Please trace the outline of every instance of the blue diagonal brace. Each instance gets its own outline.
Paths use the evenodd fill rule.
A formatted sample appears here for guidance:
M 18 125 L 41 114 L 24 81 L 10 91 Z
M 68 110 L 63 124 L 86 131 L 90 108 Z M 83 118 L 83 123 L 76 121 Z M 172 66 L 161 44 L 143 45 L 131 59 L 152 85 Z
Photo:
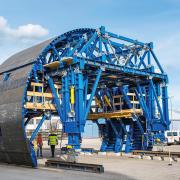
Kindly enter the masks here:
M 138 84 L 137 86 L 139 87 L 136 89 L 135 88 L 135 93 L 137 98 L 139 101 L 140 105 L 147 120 L 148 127 L 149 127 L 150 121 L 151 121 L 147 106 L 146 105 L 144 98 L 142 93 L 141 88 Z
M 58 58 L 59 62 L 61 58 L 56 48 L 54 48 L 56 47 L 52 45 L 52 47 L 53 51 Z
M 37 134 L 39 131 L 39 130 L 41 127 L 43 123 L 47 118 L 47 117 L 45 114 L 40 121 L 38 125 L 34 131 L 31 136 L 30 141 L 31 142 L 34 140 L 37 135 Z
M 60 120 L 63 121 L 63 117 L 62 119 L 63 115 L 62 117 L 61 107 L 58 95 L 57 94 L 56 90 L 54 86 L 54 83 L 52 78 L 48 76 L 48 79 L 47 77 L 49 85 L 53 95 L 55 106 L 56 104 L 56 110 L 57 110 L 59 117 L 60 115 Z
M 168 102 L 168 98 L 167 85 L 165 84 L 163 84 L 162 91 L 162 105 L 164 117 L 165 120 L 167 125 L 170 125 L 169 117 Z
M 105 59 L 107 59 L 109 63 L 113 63 L 112 60 L 112 58 L 111 58 L 109 50 L 106 42 L 103 42 L 104 45 L 106 50 L 107 56 L 107 58 Z
M 162 74 L 163 72 L 164 74 L 164 71 L 158 60 L 158 59 L 152 49 L 150 51 L 153 57 L 159 68 Z
M 79 53 L 81 54 L 82 53 L 87 49 L 96 38 L 97 36 L 97 32 L 95 32 L 90 39 L 82 48 Z
M 121 118 L 117 118 L 117 120 L 119 120 L 122 128 L 125 134 L 127 134 L 127 131 L 123 122 Z M 112 102 L 113 101 L 111 96 L 108 90 L 106 90 L 106 94 L 110 100 L 111 105 L 111 109 L 113 110 L 113 108 L 112 107 L 113 107 Z M 114 109 L 115 110 L 116 110 L 116 108 Z
M 131 67 L 133 65 L 134 66 L 133 62 L 132 64 L 132 59 L 134 56 L 134 54 L 132 54 L 126 62 L 125 65 L 126 66 L 130 65 Z
M 143 96 L 141 88 L 139 84 L 137 84 L 137 89 L 135 89 L 135 92 L 136 96 L 138 99 L 142 108 L 142 109 L 148 120 L 149 122 L 150 118 L 150 117 L 147 106 L 146 105 L 145 100 Z
M 88 77 L 86 77 L 84 81 L 84 90 L 85 88 L 84 97 L 84 109 L 86 109 L 87 101 L 88 87 Z
M 123 95 L 124 100 L 125 98 L 125 102 L 126 102 L 129 109 L 133 109 L 133 107 L 130 100 L 125 91 L 123 87 L 120 88 L 120 89 Z M 144 131 L 139 119 L 134 112 L 133 114 L 132 112 L 132 116 L 136 121 L 138 126 L 141 132 L 141 134 L 144 134 Z
M 150 84 L 155 98 L 157 105 L 161 118 L 160 118 L 162 122 L 166 125 L 167 125 L 164 119 L 164 118 L 160 104 L 158 99 L 154 85 L 153 81 L 152 80 L 151 78 L 150 80 Z
M 84 120 L 86 120 L 89 112 L 90 108 L 94 95 L 95 95 L 99 80 L 100 80 L 101 72 L 102 74 L 102 70 L 101 67 L 98 71 L 98 73 L 94 84 L 92 90 L 92 92 L 88 101 L 88 102 L 85 113 L 84 118 Z
M 110 123 L 112 128 L 114 131 L 117 137 L 118 136 L 119 138 L 119 134 L 115 126 L 112 122 L 113 121 L 109 120 Z
M 68 57 L 73 55 L 80 46 L 84 41 L 84 37 L 82 37 L 78 42 L 76 46 L 68 53 Z
M 142 57 L 140 57 L 140 62 L 138 66 L 139 69 L 144 62 L 145 56 L 146 58 L 147 51 L 145 52 L 144 53 Z M 145 65 L 145 64 L 144 63 L 144 65 Z
M 35 64 L 33 67 L 33 71 L 34 77 L 36 83 L 39 83 L 37 72 L 37 68 Z M 41 88 L 39 87 L 38 86 L 38 91 L 41 92 Z
M 125 134 L 127 135 L 128 133 L 125 127 L 125 125 L 122 120 L 121 118 L 117 118 L 117 120 L 119 120 L 122 128 Z

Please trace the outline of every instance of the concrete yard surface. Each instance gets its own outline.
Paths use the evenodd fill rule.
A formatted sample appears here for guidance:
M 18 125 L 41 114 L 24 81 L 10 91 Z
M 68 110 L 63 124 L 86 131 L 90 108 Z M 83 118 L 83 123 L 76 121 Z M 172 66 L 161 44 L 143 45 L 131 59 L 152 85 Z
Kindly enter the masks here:
M 91 180 L 95 179 L 102 180 L 135 180 L 133 179 L 142 180 L 180 180 L 180 162 L 173 162 L 172 166 L 168 166 L 168 161 L 149 160 L 141 159 L 131 158 L 123 156 L 113 156 L 91 155 L 80 155 L 78 158 L 78 162 L 83 162 L 97 164 L 103 164 L 105 169 L 105 173 L 101 174 L 89 173 L 85 172 L 65 170 L 48 168 L 44 166 L 46 159 L 39 159 L 38 161 L 39 165 L 38 169 L 27 168 L 8 165 L 0 165 L 0 180 L 41 180 L 39 179 L 48 180 L 54 180 L 52 179 L 61 180 Z
M 172 166 L 168 166 L 169 162 L 168 161 L 150 160 L 131 158 L 125 157 L 107 156 L 101 157 L 97 156 L 91 157 L 93 156 L 81 156 L 79 159 L 80 162 L 85 162 L 92 163 L 103 164 L 105 169 L 105 172 L 109 172 L 114 173 L 126 175 L 134 179 L 145 180 L 153 180 L 151 179 L 158 180 L 180 180 L 180 162 L 172 162 Z
M 92 163 L 103 164 L 105 169 L 105 173 L 101 174 L 89 173 L 85 172 L 65 170 L 48 168 L 43 165 L 46 159 L 40 159 L 39 161 L 40 165 L 39 165 L 38 169 L 27 168 L 8 165 L 0 165 L 0 180 L 41 180 L 39 179 L 48 180 L 54 180 L 52 179 L 61 180 L 91 180 L 95 179 L 102 180 L 135 180 L 133 179 L 142 180 L 180 180 L 180 162 L 174 162 L 172 166 L 168 166 L 168 161 L 149 160 L 145 160 L 125 157 L 105 156 L 96 156 L 98 155 L 87 156 L 81 155 L 78 161 L 81 162 Z
M 104 166 L 105 172 L 105 177 L 107 173 L 108 174 L 110 175 L 109 178 L 113 175 L 112 177 L 115 178 L 115 174 L 119 175 L 119 179 L 126 177 L 126 178 L 142 180 L 153 180 L 151 179 L 158 180 L 169 180 L 171 179 L 176 180 L 180 180 L 180 162 L 172 162 L 172 166 L 169 166 L 169 161 L 150 160 L 140 159 L 122 156 L 102 155 L 80 155 L 78 158 L 78 162 L 83 163 L 101 164 Z M 45 162 L 45 159 L 40 159 L 39 163 L 42 167 Z M 83 172 L 79 172 L 80 174 Z
M 88 163 L 99 164 L 103 164 L 103 165 L 105 169 L 105 174 L 99 177 L 102 177 L 106 179 L 108 173 L 108 175 L 109 179 L 113 178 L 115 179 L 117 174 L 119 179 L 126 178 L 144 180 L 168 180 L 172 179 L 175 180 L 180 180 L 180 159 L 178 159 L 178 162 L 172 162 L 172 166 L 168 166 L 169 162 L 167 157 L 165 161 L 161 161 L 157 159 L 159 158 L 154 158 L 154 160 L 149 160 L 143 159 L 131 158 L 134 156 L 129 155 L 117 156 L 114 154 L 113 156 L 110 152 L 105 155 L 95 155 L 97 154 L 92 155 L 87 153 L 86 155 L 81 154 L 78 158 L 78 162 Z M 100 148 L 101 140 L 99 139 L 83 139 L 82 146 L 87 148 L 90 147 L 98 150 Z M 176 145 L 172 146 L 164 146 L 163 149 L 164 151 L 168 151 L 170 150 L 171 152 L 175 151 L 180 152 L 180 145 Z M 38 159 L 39 163 L 42 167 L 47 159 Z M 44 151 L 44 155 L 49 158 L 50 157 L 50 153 L 48 149 L 47 149 L 45 150 Z M 63 140 L 62 144 L 64 145 L 68 142 L 65 140 Z M 89 173 L 78 172 L 81 176 L 82 173 L 84 175 Z M 58 155 L 60 151 L 56 150 L 56 155 Z M 67 172 L 74 173 L 76 172 L 69 171 Z M 97 175 L 92 175 L 95 176 Z
M 83 172 L 66 170 L 55 170 L 47 168 L 32 169 L 30 168 L 19 167 L 7 165 L 0 165 L 0 180 L 121 180 L 133 180 L 133 179 L 127 176 L 119 174 L 113 173 L 109 173 L 99 174 Z
M 106 172 L 102 174 L 89 173 L 85 172 L 55 169 L 45 167 L 45 161 L 52 156 L 48 145 L 44 143 L 43 149 L 43 153 L 44 159 L 38 159 L 38 165 L 39 163 L 38 169 L 27 168 L 8 165 L 0 165 L 0 180 L 41 180 L 39 179 L 48 180 L 97 180 L 135 180 L 133 179 L 140 180 L 180 180 L 180 159 L 176 162 L 172 161 L 172 166 L 167 165 L 169 162 L 167 157 L 165 161 L 156 160 L 159 158 L 155 158 L 155 160 L 150 160 L 133 158 L 132 154 L 126 155 L 123 152 L 123 156 L 118 156 L 114 153 L 106 153 L 106 155 L 98 154 L 93 154 L 84 153 L 86 154 L 81 153 L 78 157 L 78 162 L 87 163 L 98 164 L 102 164 Z M 100 139 L 83 139 L 82 147 L 90 148 L 99 149 L 101 141 Z M 180 152 L 180 146 L 165 146 L 163 149 L 166 151 L 170 150 L 171 151 L 175 151 Z M 56 149 L 56 158 L 58 158 L 60 153 L 59 148 L 60 142 Z M 64 147 L 67 143 L 67 140 L 63 140 L 62 144 Z

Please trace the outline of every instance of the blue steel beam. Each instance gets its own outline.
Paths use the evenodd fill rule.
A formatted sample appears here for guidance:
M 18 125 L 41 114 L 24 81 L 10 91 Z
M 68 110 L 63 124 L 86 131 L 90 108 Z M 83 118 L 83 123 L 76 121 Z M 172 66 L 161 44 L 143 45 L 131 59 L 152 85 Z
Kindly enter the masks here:
M 140 62 L 138 66 L 139 69 L 143 63 L 146 56 L 148 52 L 146 50 L 141 58 L 140 56 Z
M 92 101 L 96 91 L 96 89 L 98 85 L 98 83 L 100 79 L 102 71 L 102 69 L 101 67 L 98 71 L 98 73 L 96 77 L 96 79 L 94 83 L 90 97 L 88 101 L 88 103 L 85 111 L 84 118 L 86 121 L 89 112 Z
M 100 67 L 104 66 L 108 71 L 108 69 L 110 70 L 124 73 L 128 73 L 130 76 L 132 73 L 133 77 L 136 73 L 137 76 L 141 76 L 144 77 L 142 76 L 148 77 L 150 74 L 154 79 L 154 77 L 157 78 L 164 80 L 168 81 L 167 80 L 167 75 L 158 73 L 148 72 L 146 70 L 142 70 L 128 67 L 124 68 L 124 66 L 110 64 L 103 62 L 99 63 L 101 62 L 94 62 L 94 61 L 89 59 L 77 57 L 79 58 L 77 58 L 80 62 L 82 58 L 82 60 L 84 60 L 86 65 L 94 66 L 96 67 Z
M 61 121 L 63 121 L 64 120 L 62 115 L 61 104 L 60 106 L 60 101 L 55 88 L 54 85 L 53 79 L 49 76 L 48 75 L 47 79 L 51 90 L 54 98 L 54 100 L 56 107 L 57 111 Z
M 57 50 L 54 45 L 52 45 L 52 49 L 55 54 L 58 58 L 59 62 L 61 58 Z
M 118 109 L 114 108 L 113 110 L 113 104 L 112 106 L 113 102 L 112 104 L 112 98 L 109 91 L 107 89 L 105 93 L 103 94 L 105 95 L 106 94 L 109 99 L 110 99 L 111 107 L 110 107 L 112 111 L 116 110 L 115 111 Z M 122 118 L 117 118 L 118 122 L 119 121 L 122 128 L 125 134 L 127 135 L 127 131 L 125 127 L 125 125 L 121 119 Z
M 97 46 L 96 48 L 97 44 L 97 43 L 99 39 L 100 38 L 96 38 L 93 43 L 94 44 L 90 44 L 88 50 L 87 57 L 88 57 L 92 59 L 96 58 L 95 54 L 94 56 L 94 51 L 96 51 Z
M 84 131 L 84 127 L 86 120 L 85 118 L 84 120 L 84 114 L 83 114 L 85 110 L 84 109 L 84 102 L 83 104 L 84 96 L 83 98 L 84 89 L 83 74 L 81 70 L 77 69 L 77 72 L 75 74 L 76 78 L 75 85 L 76 83 L 75 92 L 75 113 L 76 121 L 78 124 L 78 132 L 82 132 Z
M 161 65 L 160 64 L 158 59 L 152 49 L 150 49 L 150 51 L 153 57 L 159 68 L 162 74 L 163 72 L 164 74 L 164 71 Z
M 61 110 L 62 114 L 62 118 L 63 117 L 62 121 L 65 122 L 67 121 L 68 117 L 68 113 L 70 112 L 70 108 L 69 105 L 70 107 L 69 103 L 70 105 L 69 100 L 70 102 L 69 91 L 68 76 L 68 74 L 64 74 L 62 77 L 62 112 Z
M 143 95 L 141 88 L 142 87 L 138 84 L 140 83 L 137 83 L 137 90 L 135 89 L 136 96 L 137 96 L 140 102 L 142 108 L 144 112 L 145 113 L 148 120 L 149 121 L 150 121 L 150 117 L 146 103 L 144 98 Z
M 152 80 L 151 78 L 150 80 L 150 84 L 155 98 L 158 109 L 161 117 L 160 120 L 165 124 L 163 125 L 167 125 L 164 119 L 164 118 L 160 104 L 157 96 L 153 81 Z
M 34 131 L 31 136 L 30 141 L 31 142 L 34 140 L 38 133 L 40 128 L 41 128 L 41 127 L 43 123 L 47 118 L 46 114 L 45 116 L 44 114 L 38 125 Z
M 169 129 L 170 122 L 169 117 L 168 102 L 168 98 L 167 85 L 164 83 L 162 87 L 162 105 L 164 118 L 166 121 L 167 126 L 168 124 L 167 129 L 168 131 Z
M 116 136 L 115 140 L 114 149 L 114 150 L 117 154 L 122 148 L 122 142 L 123 142 L 121 137 L 120 136 L 119 132 L 117 131 L 117 127 L 115 126 L 111 120 L 109 120 L 111 126 Z
M 142 46 L 146 45 L 144 43 L 139 41 L 128 38 L 123 36 L 117 35 L 113 33 L 109 32 L 106 32 L 108 35 L 109 36 L 113 38 L 119 39 L 125 41 L 138 45 Z
M 84 82 L 84 90 L 85 88 L 84 97 L 84 109 L 86 109 L 87 101 L 88 87 L 88 77 L 86 75 Z
M 80 54 L 84 52 L 89 46 L 97 37 L 97 32 L 95 32 L 88 42 L 85 44 L 79 52 Z
M 150 121 L 151 121 L 148 109 L 146 105 L 146 103 L 143 96 L 142 92 L 139 85 L 138 84 L 138 89 L 139 90 L 135 89 L 135 93 L 137 98 L 139 101 L 140 105 L 142 109 L 146 119 L 148 131 L 150 128 Z
M 151 77 L 159 79 L 161 81 L 163 81 L 168 82 L 168 78 L 166 74 L 163 74 L 151 72 L 148 71 L 143 69 L 137 69 L 130 67 L 111 64 L 103 62 L 95 62 L 91 59 L 84 58 L 78 57 L 76 59 L 77 64 L 78 62 L 83 62 L 84 65 L 89 66 L 96 67 L 96 68 L 104 66 L 102 67 L 104 67 L 108 70 L 112 71 L 113 74 L 113 72 L 120 73 L 127 73 L 125 74 L 134 76 L 135 75 L 141 77 L 147 77 L 151 76 Z M 53 71 L 50 73 L 49 74 L 53 76 L 54 73 L 55 75 L 59 72 L 66 69 L 65 65 L 64 67 L 62 66 L 60 70 L 55 70 L 53 73 Z
M 83 36 L 79 41 L 78 39 L 78 42 L 74 48 L 69 52 L 67 56 L 70 57 L 68 56 L 73 56 L 73 55 L 76 51 L 81 45 L 85 40 Z
M 123 95 L 123 99 L 124 98 L 127 105 L 129 109 L 133 109 L 133 107 L 129 98 L 127 95 L 127 94 L 124 89 L 124 87 L 121 87 L 120 89 Z M 133 118 L 134 118 L 137 123 L 138 126 L 140 130 L 142 135 L 144 134 L 144 130 L 141 124 L 139 119 L 135 113 L 132 113 Z

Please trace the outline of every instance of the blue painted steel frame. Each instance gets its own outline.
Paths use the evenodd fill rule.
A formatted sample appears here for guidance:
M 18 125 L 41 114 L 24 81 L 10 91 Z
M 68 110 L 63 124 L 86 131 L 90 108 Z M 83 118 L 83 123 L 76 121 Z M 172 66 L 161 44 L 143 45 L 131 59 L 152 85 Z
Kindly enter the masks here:
M 54 39 L 42 52 L 37 59 L 37 63 L 34 72 L 34 77 L 38 83 L 38 80 L 36 71 L 42 72 L 46 75 L 48 83 L 53 95 L 57 113 L 60 117 L 63 127 L 64 132 L 68 134 L 68 143 L 78 150 L 80 148 L 81 134 L 84 130 L 85 123 L 89 113 L 92 109 L 91 106 L 94 96 L 98 98 L 102 106 L 104 106 L 103 98 L 105 94 L 110 101 L 111 107 L 107 110 L 111 111 L 118 110 L 112 108 L 112 93 L 113 89 L 122 89 L 118 92 L 122 95 L 127 108 L 132 109 L 133 107 L 127 93 L 134 92 L 138 100 L 143 113 L 142 117 L 138 117 L 135 113 L 132 113 L 132 118 L 126 122 L 126 119 L 116 119 L 118 123 L 114 123 L 113 120 L 106 121 L 109 127 L 111 127 L 113 135 L 109 132 L 109 136 L 116 136 L 113 150 L 116 152 L 121 151 L 123 142 L 126 145 L 125 149 L 127 153 L 133 148 L 132 144 L 137 140 L 133 140 L 133 134 L 135 134 L 135 126 L 139 127 L 139 132 L 143 139 L 141 147 L 147 149 L 151 141 L 150 134 L 156 134 L 156 138 L 159 131 L 161 135 L 162 133 L 169 128 L 168 99 L 167 86 L 168 78 L 153 50 L 153 42 L 145 43 L 125 37 L 109 32 L 103 26 L 98 29 L 79 29 L 68 32 Z M 54 84 L 57 79 L 53 77 L 59 77 L 59 83 L 62 84 L 61 98 L 58 97 Z M 44 64 L 50 63 L 54 61 L 59 61 L 59 67 L 55 69 L 42 68 Z M 74 107 L 71 103 L 70 90 L 72 86 L 75 88 L 75 102 Z M 108 144 L 108 135 L 103 141 L 102 150 L 106 150 Z M 117 83 L 108 78 L 109 75 L 117 76 Z M 70 64 L 63 60 L 71 58 Z M 160 73 L 155 72 L 156 67 L 160 70 Z M 162 97 L 162 107 L 160 103 L 159 97 Z M 128 125 L 130 130 L 125 130 Z M 160 117 L 156 113 L 158 110 Z M 122 126 L 118 129 L 116 126 Z M 141 124 L 145 122 L 145 126 Z M 123 138 L 126 134 L 126 139 Z M 100 109 L 104 111 L 105 109 Z

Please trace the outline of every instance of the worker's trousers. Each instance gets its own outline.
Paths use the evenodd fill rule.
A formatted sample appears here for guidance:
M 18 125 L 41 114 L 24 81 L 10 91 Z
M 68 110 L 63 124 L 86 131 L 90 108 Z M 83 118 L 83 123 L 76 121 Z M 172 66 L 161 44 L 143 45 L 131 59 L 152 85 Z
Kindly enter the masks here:
M 41 158 L 43 156 L 42 153 L 42 145 L 38 145 L 37 153 L 37 157 L 39 157 L 39 153 Z
M 55 151 L 55 145 L 51 145 L 51 151 L 52 157 L 54 157 Z

